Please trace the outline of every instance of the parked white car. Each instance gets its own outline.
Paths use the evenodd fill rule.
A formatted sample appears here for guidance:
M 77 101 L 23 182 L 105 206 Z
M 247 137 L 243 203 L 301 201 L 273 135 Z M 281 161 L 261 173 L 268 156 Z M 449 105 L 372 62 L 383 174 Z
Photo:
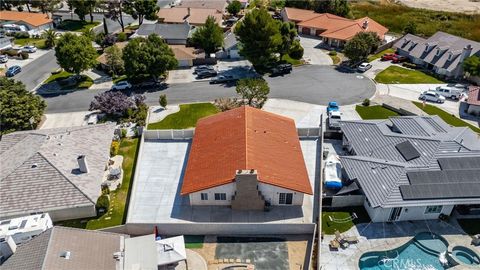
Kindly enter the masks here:
M 0 55 L 0 63 L 7 63 L 8 61 L 9 60 L 7 55 Z
M 462 91 L 463 90 L 452 87 L 443 86 L 439 86 L 434 89 L 430 90 L 440 95 L 446 97 L 444 98 L 449 98 L 453 100 L 459 100 L 462 96 Z
M 112 86 L 111 90 L 122 90 L 131 89 L 132 87 L 132 86 L 129 82 L 125 81 L 121 81 L 117 83 Z
M 37 51 L 37 48 L 35 46 L 31 45 L 28 45 L 21 48 L 22 52 L 33 53 Z
M 443 96 L 433 91 L 425 91 L 420 95 L 419 99 L 422 100 L 439 103 L 444 103 L 446 98 Z
M 361 72 L 365 72 L 371 68 L 372 68 L 372 65 L 368 63 L 365 62 L 365 63 L 360 64 L 357 68 L 357 70 Z
M 331 129 L 336 130 L 340 129 L 341 113 L 340 111 L 331 111 L 329 112 L 328 113 L 328 118 L 327 120 L 328 124 L 328 128 Z

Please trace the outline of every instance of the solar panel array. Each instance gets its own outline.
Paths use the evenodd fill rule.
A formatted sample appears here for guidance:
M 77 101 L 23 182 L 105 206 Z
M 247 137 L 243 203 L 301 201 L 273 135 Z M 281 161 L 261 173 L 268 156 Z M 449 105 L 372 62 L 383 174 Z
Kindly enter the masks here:
M 439 158 L 438 162 L 442 170 L 438 171 L 420 171 L 406 172 L 410 185 L 403 185 L 399 187 L 403 200 L 430 199 L 441 199 L 464 198 L 480 198 L 480 157 L 460 157 L 456 158 Z
M 404 141 L 404 142 L 396 144 L 395 146 L 396 148 L 400 153 L 406 161 L 409 161 L 416 158 L 420 157 L 420 154 L 411 143 L 410 141 Z

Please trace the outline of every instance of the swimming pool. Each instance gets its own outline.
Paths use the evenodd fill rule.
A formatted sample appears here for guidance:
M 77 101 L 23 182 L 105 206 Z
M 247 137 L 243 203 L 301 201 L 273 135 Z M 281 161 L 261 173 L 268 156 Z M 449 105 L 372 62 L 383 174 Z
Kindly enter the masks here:
M 433 270 L 443 270 L 445 269 L 439 261 L 439 254 L 447 251 L 448 243 L 443 237 L 432 233 L 425 232 L 418 234 L 412 239 L 400 247 L 392 250 L 384 251 L 367 252 L 362 255 L 359 261 L 359 268 L 362 270 L 382 270 L 386 269 L 391 270 L 408 270 L 412 269 Z
M 480 267 L 480 258 L 478 254 L 477 254 L 472 250 L 466 247 L 460 246 L 456 246 L 452 248 L 452 255 L 462 263 L 468 265 L 476 266 Z

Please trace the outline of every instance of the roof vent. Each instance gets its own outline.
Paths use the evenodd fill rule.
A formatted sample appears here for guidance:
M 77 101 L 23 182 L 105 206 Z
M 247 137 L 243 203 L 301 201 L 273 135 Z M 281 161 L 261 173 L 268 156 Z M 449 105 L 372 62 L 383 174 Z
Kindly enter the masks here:
M 255 170 L 253 169 L 251 169 L 250 172 L 250 174 L 254 174 Z
M 79 171 L 83 173 L 87 173 L 89 172 L 88 165 L 86 160 L 86 156 L 85 155 L 81 155 L 77 157 L 77 161 L 79 166 Z
M 69 251 L 64 251 L 60 253 L 60 257 L 65 259 L 68 260 L 70 258 L 71 252 Z
M 31 165 L 31 168 L 36 168 L 39 166 L 35 163 Z
M 367 18 L 363 23 L 363 26 L 361 26 L 365 29 L 367 29 L 369 24 L 369 22 Z

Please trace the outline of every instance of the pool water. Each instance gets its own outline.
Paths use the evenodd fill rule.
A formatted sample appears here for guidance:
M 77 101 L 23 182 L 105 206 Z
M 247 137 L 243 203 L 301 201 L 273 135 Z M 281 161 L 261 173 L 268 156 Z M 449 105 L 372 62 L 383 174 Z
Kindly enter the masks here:
M 470 265 L 475 265 L 480 266 L 480 257 L 471 250 L 469 248 L 458 246 L 457 246 L 452 249 L 452 254 L 460 261 L 465 264 Z
M 359 261 L 359 266 L 361 270 L 382 270 L 386 269 L 391 270 L 443 270 L 445 269 L 439 261 L 439 254 L 447 250 L 448 243 L 442 238 L 436 234 L 424 233 L 420 233 L 407 243 L 396 249 L 378 252 L 368 252 L 362 255 Z

